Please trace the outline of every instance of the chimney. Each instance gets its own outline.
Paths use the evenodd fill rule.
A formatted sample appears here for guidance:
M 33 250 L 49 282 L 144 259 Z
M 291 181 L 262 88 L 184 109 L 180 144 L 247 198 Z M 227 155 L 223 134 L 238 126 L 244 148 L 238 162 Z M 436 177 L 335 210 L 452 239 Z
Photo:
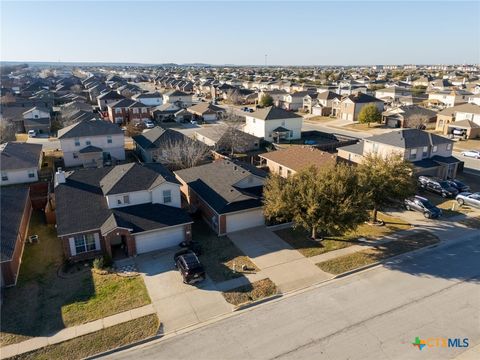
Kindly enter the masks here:
M 55 187 L 66 182 L 65 176 L 65 172 L 61 169 L 63 168 L 58 168 L 57 172 L 55 174 Z

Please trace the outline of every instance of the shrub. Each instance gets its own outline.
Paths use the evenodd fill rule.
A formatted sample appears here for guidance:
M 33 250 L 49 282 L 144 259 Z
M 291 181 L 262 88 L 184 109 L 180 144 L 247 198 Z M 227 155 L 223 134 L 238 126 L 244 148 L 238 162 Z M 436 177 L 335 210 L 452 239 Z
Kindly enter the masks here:
M 104 258 L 102 257 L 98 257 L 94 259 L 93 264 L 94 269 L 99 270 L 103 269 L 104 267 Z

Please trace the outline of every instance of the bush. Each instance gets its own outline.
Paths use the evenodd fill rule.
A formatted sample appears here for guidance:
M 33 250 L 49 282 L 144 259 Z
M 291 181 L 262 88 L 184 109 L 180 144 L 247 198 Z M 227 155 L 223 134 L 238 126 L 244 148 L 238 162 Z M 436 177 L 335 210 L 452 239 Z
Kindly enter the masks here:
M 94 269 L 99 270 L 103 269 L 104 267 L 104 259 L 103 257 L 99 257 L 94 259 L 93 264 Z

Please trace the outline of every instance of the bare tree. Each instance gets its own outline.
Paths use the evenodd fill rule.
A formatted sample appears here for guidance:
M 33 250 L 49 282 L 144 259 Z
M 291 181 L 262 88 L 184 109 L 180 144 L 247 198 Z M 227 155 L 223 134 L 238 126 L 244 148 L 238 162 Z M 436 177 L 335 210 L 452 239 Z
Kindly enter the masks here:
M 216 148 L 229 152 L 232 158 L 236 152 L 241 152 L 248 145 L 246 142 L 246 138 L 244 135 L 243 128 L 245 124 L 245 120 L 243 117 L 235 114 L 231 109 L 223 114 L 220 118 L 223 122 L 222 125 L 216 128 L 219 133 L 220 140 Z
M 164 145 L 160 151 L 161 153 L 161 162 L 167 165 L 174 170 L 189 168 L 200 164 L 210 156 L 210 148 L 201 142 L 187 137 L 186 136 L 181 139 L 170 140 Z
M 227 92 L 227 100 L 233 104 L 236 105 L 238 105 L 242 104 L 243 101 L 238 89 L 229 89 Z
M 78 85 L 75 85 L 71 86 L 70 90 L 74 93 L 77 94 L 77 95 L 82 93 L 83 91 L 83 90 L 82 86 L 77 84 Z
M 3 121 L 1 122 L 0 123 L 0 143 L 5 143 L 11 141 L 15 141 L 16 139 L 15 132 L 15 128 L 14 126 L 11 122 Z
M 405 122 L 404 127 L 421 129 L 425 129 L 425 128 L 429 121 L 429 117 L 427 115 L 421 114 L 413 114 L 413 115 L 407 118 Z

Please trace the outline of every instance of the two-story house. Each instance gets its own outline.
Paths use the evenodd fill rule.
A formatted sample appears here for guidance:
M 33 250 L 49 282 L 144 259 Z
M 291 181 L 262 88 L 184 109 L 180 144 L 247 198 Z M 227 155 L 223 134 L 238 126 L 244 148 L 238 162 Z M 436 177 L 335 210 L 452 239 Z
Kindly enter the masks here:
M 384 102 L 381 100 L 369 95 L 360 92 L 354 95 L 350 95 L 346 96 L 341 99 L 334 99 L 332 102 L 332 115 L 340 119 L 344 120 L 348 120 L 353 122 L 358 120 L 358 116 L 363 107 L 370 104 L 374 104 L 381 113 L 384 109 Z
M 97 103 L 99 108 L 103 111 L 107 110 L 107 106 L 110 104 L 114 103 L 122 99 L 125 99 L 125 97 L 121 95 L 117 92 L 113 90 L 109 90 L 111 91 L 104 92 L 98 95 L 97 98 Z
M 480 137 L 480 106 L 472 103 L 467 103 L 447 108 L 437 113 L 436 131 L 440 131 L 445 135 L 449 134 L 460 135 L 468 139 Z
M 375 91 L 375 97 L 387 103 L 394 104 L 399 104 L 412 105 L 412 92 L 408 89 L 404 87 L 398 86 L 392 86 L 386 88 L 380 89 Z
M 107 106 L 108 112 L 108 119 L 113 123 L 118 124 L 139 123 L 146 120 L 149 120 L 151 116 L 150 112 L 149 107 L 139 102 L 129 99 L 123 99 L 112 103 Z
M 74 261 L 97 257 L 106 254 L 114 258 L 135 255 L 176 246 L 181 242 L 191 239 L 191 219 L 181 207 L 180 185 L 173 175 L 160 164 L 145 164 L 130 163 L 123 165 L 94 169 L 84 169 L 66 173 L 61 171 L 57 172 L 55 183 L 55 196 L 57 227 L 57 233 L 63 245 L 65 257 Z
M 327 116 L 331 115 L 333 102 L 336 99 L 341 99 L 341 96 L 334 92 L 326 90 L 316 94 L 308 94 L 304 97 L 303 102 L 303 107 L 305 111 L 314 115 L 323 116 Z
M 193 102 L 192 98 L 192 94 L 186 93 L 182 91 L 178 90 L 173 90 L 168 92 L 163 95 L 164 103 L 174 104 L 180 107 L 181 107 L 185 108 L 191 106 Z
M 1 159 L 0 166 L 1 172 L 0 185 L 7 185 L 29 183 L 39 181 L 38 172 L 41 167 L 42 159 L 42 144 L 37 144 L 14 142 L 9 142 L 0 145 L 0 151 Z
M 149 93 L 140 93 L 133 96 L 132 95 L 132 99 L 143 104 L 147 106 L 152 107 L 158 106 L 163 104 L 163 99 L 162 95 L 158 92 L 151 92 Z
M 286 110 L 295 111 L 297 111 L 303 107 L 303 101 L 304 97 L 309 93 L 306 91 L 300 91 L 302 92 L 297 92 L 289 94 L 286 94 L 281 100 L 277 100 L 275 103 L 276 106 L 282 108 Z
M 464 103 L 468 102 L 469 97 L 472 93 L 461 90 L 436 90 L 438 91 L 433 91 L 428 94 L 428 102 L 432 104 L 437 104 L 443 107 L 452 107 Z
M 452 156 L 453 144 L 453 140 L 418 129 L 402 129 L 366 138 L 356 144 L 338 148 L 338 158 L 353 163 L 361 163 L 364 157 L 368 154 L 377 154 L 380 156 L 387 156 L 394 153 L 402 155 L 404 159 L 413 163 L 416 175 L 430 175 L 442 178 L 454 178 L 457 172 L 460 160 Z
M 118 160 L 125 160 L 124 137 L 123 131 L 115 124 L 101 120 L 89 120 L 82 121 L 66 127 L 58 131 L 58 137 L 64 156 L 64 162 L 66 167 L 84 166 L 85 167 L 97 167 L 102 166 L 107 163 L 111 163 Z
M 271 142 L 275 141 L 278 142 L 283 139 L 287 140 L 300 139 L 301 137 L 301 130 L 303 123 L 303 117 L 297 114 L 277 107 L 272 106 L 269 107 L 258 109 L 252 113 L 246 115 L 246 123 L 244 129 L 245 132 Z

